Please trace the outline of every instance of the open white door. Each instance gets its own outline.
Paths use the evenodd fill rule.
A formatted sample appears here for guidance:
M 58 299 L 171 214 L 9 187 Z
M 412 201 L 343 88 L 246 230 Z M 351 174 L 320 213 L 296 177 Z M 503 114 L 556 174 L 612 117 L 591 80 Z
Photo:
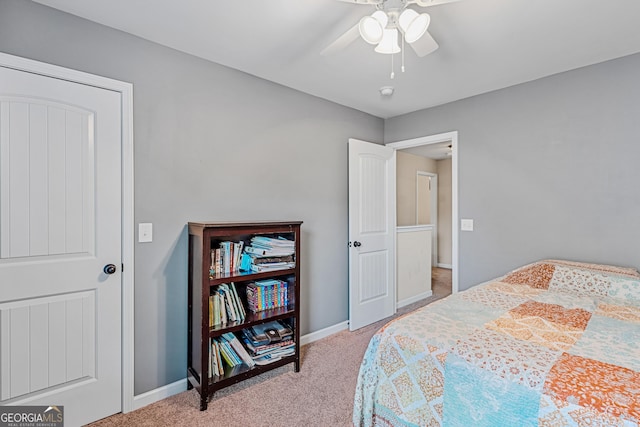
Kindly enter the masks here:
M 350 138 L 349 143 L 349 318 L 350 330 L 355 330 L 394 314 L 396 305 L 395 274 L 396 180 L 396 151 L 391 148 Z
M 122 193 L 121 186 L 122 120 L 121 93 L 113 91 L 0 66 L 0 405 L 63 405 L 65 426 L 78 426 L 121 411 L 122 367 L 121 336 Z

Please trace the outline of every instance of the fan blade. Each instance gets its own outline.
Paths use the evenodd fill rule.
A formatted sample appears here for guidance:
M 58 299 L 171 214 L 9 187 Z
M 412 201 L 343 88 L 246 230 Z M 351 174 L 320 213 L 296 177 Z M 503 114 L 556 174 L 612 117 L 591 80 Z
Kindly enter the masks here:
M 426 7 L 455 2 L 460 1 L 458 0 L 410 0 L 409 4 L 410 3 L 414 3 L 419 6 L 422 7 Z
M 439 45 L 428 32 L 425 32 L 421 38 L 410 44 L 410 45 L 419 57 L 423 57 L 433 52 L 438 49 Z
M 356 24 L 346 32 L 339 37 L 333 42 L 321 51 L 321 55 L 325 56 L 333 54 L 345 48 L 361 36 L 360 35 L 358 27 L 358 24 Z

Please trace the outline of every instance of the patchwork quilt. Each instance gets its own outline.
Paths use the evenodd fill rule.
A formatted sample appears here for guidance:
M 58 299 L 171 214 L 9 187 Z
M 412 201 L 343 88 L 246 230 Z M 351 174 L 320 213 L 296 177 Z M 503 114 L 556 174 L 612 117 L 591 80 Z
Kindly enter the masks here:
M 391 322 L 375 334 L 369 344 L 360 369 L 354 402 L 353 425 L 358 426 L 440 426 L 453 427 L 512 426 L 638 426 L 640 422 L 640 275 L 635 269 L 553 260 L 547 260 L 524 266 L 502 277 L 448 297 Z

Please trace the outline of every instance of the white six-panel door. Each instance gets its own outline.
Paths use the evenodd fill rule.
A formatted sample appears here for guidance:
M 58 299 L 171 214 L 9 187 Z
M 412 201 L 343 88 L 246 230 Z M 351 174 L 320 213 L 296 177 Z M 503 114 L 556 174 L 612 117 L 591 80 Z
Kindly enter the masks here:
M 0 66 L 0 404 L 65 405 L 65 425 L 80 425 L 121 411 L 121 93 L 7 68 Z M 115 273 L 108 275 L 102 270 L 108 263 L 116 266 Z
M 396 154 L 395 149 L 350 138 L 349 143 L 349 305 L 349 320 L 350 330 L 355 330 L 394 314 L 396 306 L 395 279 L 396 177 Z

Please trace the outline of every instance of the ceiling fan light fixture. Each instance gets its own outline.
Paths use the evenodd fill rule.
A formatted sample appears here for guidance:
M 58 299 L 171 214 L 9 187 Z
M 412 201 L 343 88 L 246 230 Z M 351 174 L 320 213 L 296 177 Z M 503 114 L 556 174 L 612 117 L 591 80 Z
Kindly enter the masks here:
M 415 10 L 407 8 L 399 15 L 398 23 L 405 36 L 405 41 L 408 43 L 413 43 L 424 35 L 430 23 L 430 17 L 427 13 L 418 14 Z
M 398 42 L 398 33 L 397 29 L 394 28 L 390 29 L 384 29 L 382 39 L 376 47 L 375 52 L 386 54 L 394 54 L 400 52 L 400 48 Z
M 370 16 L 363 17 L 360 21 L 358 27 L 361 36 L 367 43 L 374 44 L 378 44 L 382 39 L 384 30 L 388 22 L 388 18 L 385 12 L 378 10 Z

